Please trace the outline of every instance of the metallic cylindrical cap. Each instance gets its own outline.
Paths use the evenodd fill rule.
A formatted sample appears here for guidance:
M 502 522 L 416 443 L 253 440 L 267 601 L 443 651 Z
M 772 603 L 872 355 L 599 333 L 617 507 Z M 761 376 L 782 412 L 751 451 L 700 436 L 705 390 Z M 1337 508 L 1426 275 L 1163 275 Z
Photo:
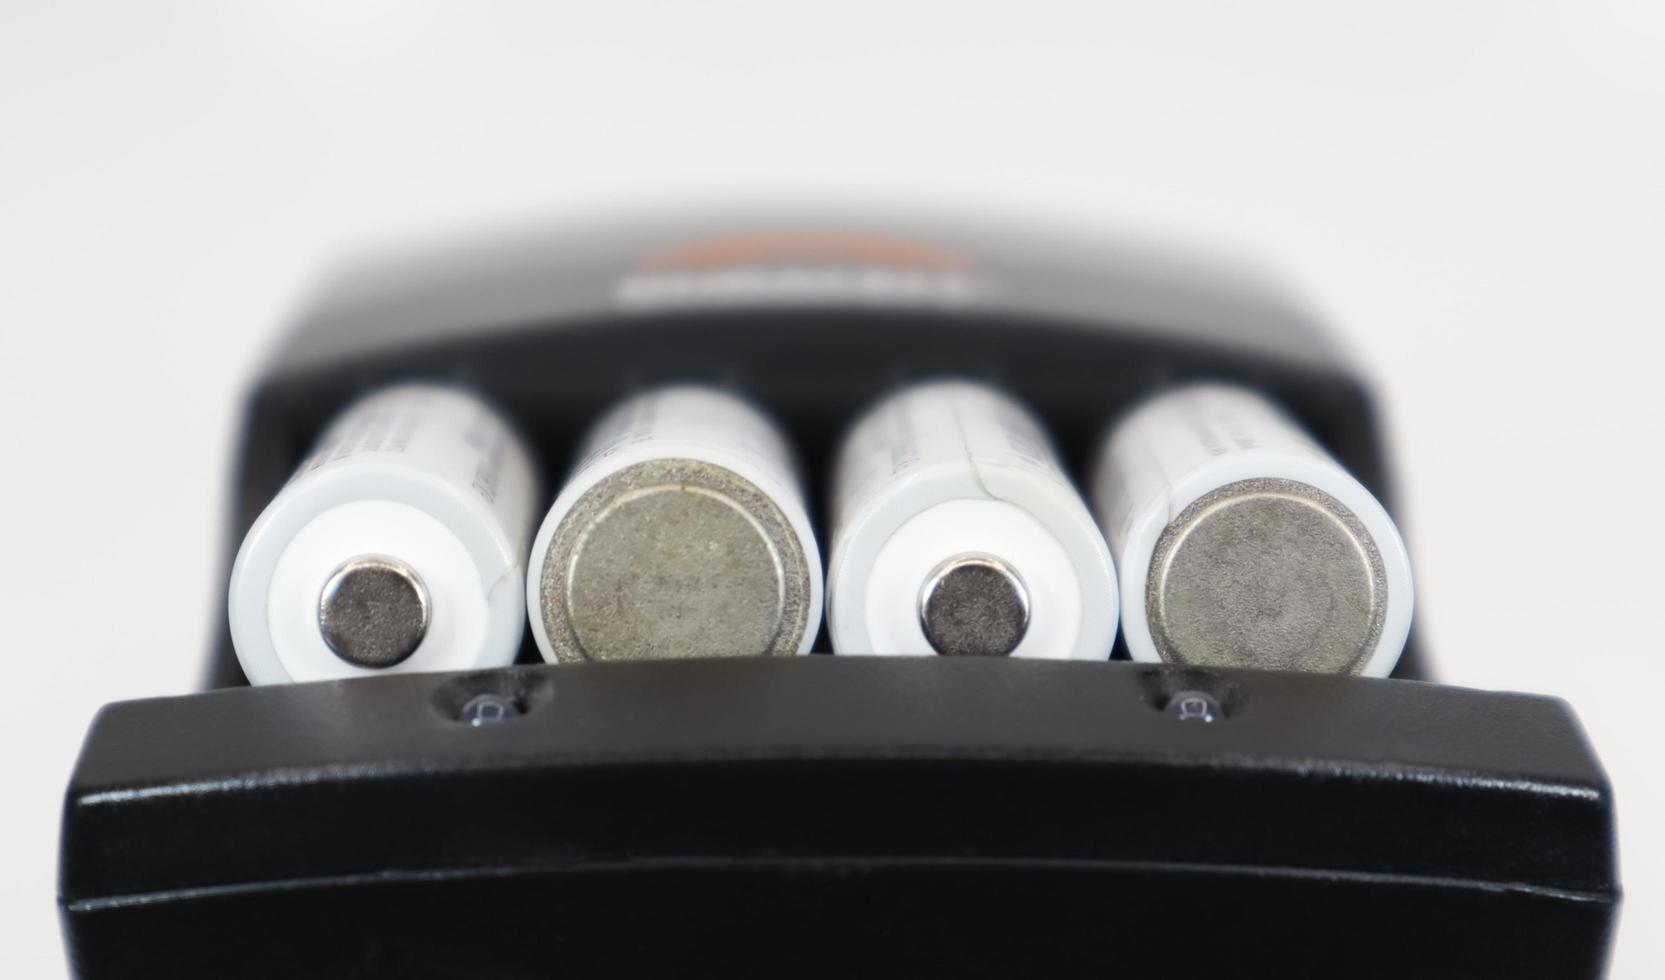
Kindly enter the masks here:
M 726 468 L 698 460 L 673 458 L 641 462 L 608 476 L 584 493 L 556 529 L 540 571 L 539 614 L 558 660 L 616 660 L 796 654 L 810 619 L 811 575 L 802 545 L 782 508 L 756 486 Z
M 1007 656 L 1017 648 L 1028 628 L 1031 606 L 1027 590 L 1018 573 L 999 558 L 981 554 L 962 554 L 947 559 L 935 568 L 920 591 L 920 620 L 928 642 L 938 654 L 969 656 Z
M 1196 500 L 1165 528 L 1156 545 L 1147 581 L 1146 612 L 1153 641 L 1164 660 L 1195 665 L 1348 673 L 1361 671 L 1380 639 L 1387 605 L 1387 576 L 1378 546 L 1356 516 L 1337 499 L 1307 484 L 1283 479 L 1252 479 L 1226 485 Z
M 344 563 L 327 579 L 319 598 L 319 625 L 324 641 L 337 656 L 359 667 L 384 668 L 401 662 L 413 654 L 424 639 L 430 618 L 430 601 L 426 587 L 413 569 L 397 559 L 374 555 L 357 557 Z

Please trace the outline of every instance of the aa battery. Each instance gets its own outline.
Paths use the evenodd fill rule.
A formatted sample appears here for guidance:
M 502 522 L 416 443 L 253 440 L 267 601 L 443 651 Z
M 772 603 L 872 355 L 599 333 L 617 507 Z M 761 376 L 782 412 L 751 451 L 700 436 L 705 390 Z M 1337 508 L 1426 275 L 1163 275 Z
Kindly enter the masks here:
M 1410 565 L 1400 534 L 1380 502 L 1279 407 L 1253 390 L 1220 383 L 1172 389 L 1145 402 L 1111 429 L 1094 474 L 1093 497 L 1122 576 L 1123 633 L 1130 653 L 1137 660 L 1385 676 L 1394 667 L 1408 635 L 1414 601 Z
M 841 449 L 834 476 L 832 556 L 828 581 L 828 616 L 834 650 L 839 653 L 930 654 L 1105 659 L 1110 655 L 1117 624 L 1118 598 L 1115 569 L 1108 548 L 1086 505 L 1063 470 L 1042 427 L 1030 412 L 997 389 L 973 382 L 943 381 L 910 386 L 884 400 L 855 422 Z
M 502 417 L 477 397 L 455 387 L 412 383 L 382 390 L 350 406 L 329 425 L 313 451 L 252 526 L 235 559 L 228 598 L 229 622 L 236 653 L 251 684 L 349 677 L 399 671 L 433 671 L 504 665 L 513 662 L 525 633 L 523 571 L 539 494 L 531 453 Z
M 526 585 L 534 636 L 546 661 L 570 661 L 807 654 L 819 628 L 822 587 L 821 563 L 789 444 L 771 420 L 738 396 L 709 386 L 679 385 L 648 391 L 617 406 L 595 425 L 573 474 L 544 519 L 533 544 Z

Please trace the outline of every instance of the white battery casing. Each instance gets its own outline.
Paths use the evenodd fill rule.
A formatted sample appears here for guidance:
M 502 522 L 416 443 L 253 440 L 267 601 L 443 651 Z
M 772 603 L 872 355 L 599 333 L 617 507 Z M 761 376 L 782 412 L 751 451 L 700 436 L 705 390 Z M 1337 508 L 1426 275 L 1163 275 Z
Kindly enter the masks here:
M 550 662 L 558 661 L 543 616 L 539 615 L 541 570 L 560 525 L 587 492 L 605 480 L 637 464 L 672 459 L 694 460 L 725 469 L 752 485 L 779 508 L 803 552 L 809 578 L 808 607 L 812 612 L 795 652 L 809 653 L 819 631 L 823 586 L 822 559 L 809 516 L 793 452 L 776 424 L 742 397 L 713 386 L 691 383 L 665 386 L 630 397 L 607 412 L 594 426 L 580 449 L 578 463 L 548 511 L 532 543 L 525 585 L 533 636 L 543 656 Z
M 528 446 L 490 406 L 462 389 L 436 384 L 406 384 L 378 391 L 347 408 L 328 427 L 311 454 L 254 523 L 233 565 L 228 600 L 229 623 L 237 656 L 252 685 L 506 665 L 514 661 L 524 635 L 524 588 L 521 578 L 539 494 L 536 470 Z M 418 647 L 405 659 L 389 667 L 367 668 L 347 662 L 330 650 L 319 629 L 320 593 L 329 577 L 348 560 L 368 555 L 392 557 L 416 573 L 431 599 L 431 619 Z
M 1313 487 L 1344 505 L 1368 532 L 1380 554 L 1387 585 L 1387 606 L 1374 650 L 1363 660 L 1362 676 L 1386 676 L 1394 667 L 1408 637 L 1414 600 L 1409 558 L 1397 527 L 1378 500 L 1276 404 L 1251 389 L 1229 384 L 1205 383 L 1173 389 L 1144 402 L 1111 428 L 1093 472 L 1092 497 L 1121 574 L 1123 637 L 1133 659 L 1161 661 L 1147 616 L 1147 587 L 1152 559 L 1163 531 L 1197 500 L 1223 487 L 1249 480 L 1285 480 Z
M 835 652 L 893 655 L 934 654 L 921 621 L 921 589 L 941 563 L 964 554 L 992 555 L 1018 573 L 1031 601 L 1029 625 L 1011 656 L 1064 659 L 1108 659 L 1116 632 L 1119 600 L 1112 557 L 1085 503 L 1063 470 L 1039 421 L 1018 403 L 987 385 L 954 380 L 916 384 L 885 399 L 859 419 L 844 440 L 834 475 L 832 555 L 828 575 L 828 618 Z

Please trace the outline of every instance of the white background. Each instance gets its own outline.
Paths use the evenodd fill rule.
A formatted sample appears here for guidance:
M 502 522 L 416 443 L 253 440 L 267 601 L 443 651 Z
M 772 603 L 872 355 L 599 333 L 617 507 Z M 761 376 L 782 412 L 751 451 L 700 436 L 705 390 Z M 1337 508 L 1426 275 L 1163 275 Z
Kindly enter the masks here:
M 5 792 L 0 821 L 0 975 L 57 976 L 63 969 L 53 902 L 57 810 L 78 739 L 102 702 L 193 690 L 220 591 L 224 497 L 238 395 L 279 322 L 314 274 L 347 247 L 484 222 L 722 193 L 848 192 L 1158 230 L 1240 249 L 1291 275 L 1333 319 L 1379 382 L 1396 448 L 1424 636 L 1449 682 L 1563 695 L 1579 710 L 1617 786 L 1627 900 L 1613 974 L 1639 979 L 1665 975 L 1665 781 L 1656 748 L 1665 700 L 1660 443 L 1665 434 L 1659 336 L 1665 313 L 1665 6 L 1655 2 L 1262 3 L 826 5 L 683 2 L 504 6 L 391 2 L 4 3 L 0 12 L 0 596 L 10 702 L 0 710 Z

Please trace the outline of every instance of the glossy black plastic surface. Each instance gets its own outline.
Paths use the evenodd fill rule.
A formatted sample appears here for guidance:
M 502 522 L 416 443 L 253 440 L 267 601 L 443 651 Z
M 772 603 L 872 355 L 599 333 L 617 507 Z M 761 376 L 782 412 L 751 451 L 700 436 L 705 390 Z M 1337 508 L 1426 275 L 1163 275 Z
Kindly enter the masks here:
M 91 732 L 66 808 L 63 901 L 73 955 L 84 976 L 438 976 L 847 975 L 848 971 L 975 976 L 1153 974 L 1192 957 L 1233 963 L 1232 974 L 1501 977 L 1598 975 L 1616 895 L 1609 787 L 1561 702 L 1409 682 L 1245 672 L 1203 673 L 1125 663 L 806 657 L 780 660 L 526 667 L 475 675 L 418 675 L 258 689 L 111 705 Z M 502 724 L 474 728 L 455 719 L 460 705 L 480 690 L 514 696 L 526 713 Z M 1160 708 L 1174 691 L 1201 688 L 1223 701 L 1227 717 L 1212 723 L 1180 720 Z

